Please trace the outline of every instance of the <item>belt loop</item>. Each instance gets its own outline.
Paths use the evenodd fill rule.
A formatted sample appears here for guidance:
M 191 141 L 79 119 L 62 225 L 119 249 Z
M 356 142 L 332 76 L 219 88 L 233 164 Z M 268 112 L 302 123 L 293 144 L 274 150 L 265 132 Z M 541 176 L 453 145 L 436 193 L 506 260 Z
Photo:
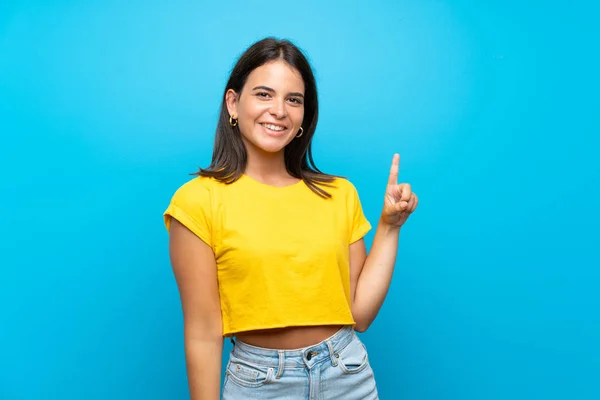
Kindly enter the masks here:
M 278 368 L 277 373 L 275 377 L 277 379 L 279 379 L 282 375 L 284 371 L 285 361 L 285 351 L 283 350 L 278 350 L 279 360 Z
M 332 364 L 334 367 L 337 366 L 337 360 L 339 356 L 338 355 L 333 349 L 333 347 L 330 341 L 326 339 L 326 343 L 330 353 L 330 357 L 332 361 Z

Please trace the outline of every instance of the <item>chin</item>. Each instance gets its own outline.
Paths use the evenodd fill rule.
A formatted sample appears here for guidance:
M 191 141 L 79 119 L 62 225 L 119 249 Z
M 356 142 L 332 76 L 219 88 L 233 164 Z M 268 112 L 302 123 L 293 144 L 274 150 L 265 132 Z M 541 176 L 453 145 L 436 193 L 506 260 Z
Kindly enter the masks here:
M 272 153 L 277 153 L 283 150 L 287 144 L 288 143 L 259 143 L 257 147 L 261 150 L 265 152 Z
M 282 137 L 281 138 L 265 137 L 262 135 L 258 136 L 257 134 L 252 142 L 254 146 L 260 149 L 265 152 L 272 153 L 276 153 L 281 151 L 292 141 L 288 138 Z

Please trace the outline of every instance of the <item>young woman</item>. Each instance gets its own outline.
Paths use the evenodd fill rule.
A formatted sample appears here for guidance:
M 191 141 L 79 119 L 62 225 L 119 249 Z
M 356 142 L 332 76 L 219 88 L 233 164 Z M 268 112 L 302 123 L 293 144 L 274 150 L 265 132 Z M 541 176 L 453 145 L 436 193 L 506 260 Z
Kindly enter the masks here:
M 318 118 L 318 104 L 315 80 L 310 65 L 301 51 L 290 42 L 266 38 L 249 47 L 235 65 L 224 92 L 211 165 L 176 191 L 164 215 L 170 234 L 170 256 L 183 307 L 185 346 L 190 391 L 192 400 L 214 400 L 219 399 L 223 337 L 230 337 L 233 345 L 226 368 L 223 391 L 223 400 L 254 399 L 323 399 L 366 400 L 379 398 L 365 347 L 354 331 L 364 332 L 375 318 L 386 296 L 395 263 L 400 229 L 417 206 L 417 198 L 408 184 L 398 184 L 399 155 L 394 155 L 380 219 L 368 257 L 363 237 L 371 227 L 364 215 L 356 188 L 346 179 L 322 173 L 313 162 L 311 144 Z

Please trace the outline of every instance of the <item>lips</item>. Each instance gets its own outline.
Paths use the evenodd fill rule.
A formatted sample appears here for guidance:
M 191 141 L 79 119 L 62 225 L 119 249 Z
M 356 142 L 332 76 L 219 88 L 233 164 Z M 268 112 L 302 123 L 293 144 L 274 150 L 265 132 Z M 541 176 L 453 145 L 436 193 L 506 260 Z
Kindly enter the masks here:
M 280 124 L 266 123 L 259 123 L 264 127 L 274 131 L 282 131 L 286 129 L 286 127 L 285 126 Z
M 266 134 L 272 137 L 280 137 L 285 135 L 288 131 L 286 127 L 281 125 L 275 124 L 265 123 L 261 123 L 258 125 L 260 125 Z

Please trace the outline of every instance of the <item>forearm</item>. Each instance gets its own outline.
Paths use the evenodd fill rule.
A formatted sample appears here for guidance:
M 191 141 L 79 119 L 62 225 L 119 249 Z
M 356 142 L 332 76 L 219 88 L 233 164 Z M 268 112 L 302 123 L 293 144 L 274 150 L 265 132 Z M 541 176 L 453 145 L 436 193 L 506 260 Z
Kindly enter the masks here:
M 221 337 L 220 339 L 197 340 L 186 340 L 185 348 L 188 382 L 191 400 L 218 400 L 220 397 L 220 382 L 221 374 L 223 341 Z
M 369 327 L 376 317 L 384 301 L 390 286 L 397 254 L 400 231 L 400 227 L 393 227 L 379 221 L 370 252 L 366 259 L 362 270 L 358 279 L 353 305 L 353 313 L 356 323 L 355 329 L 360 332 L 364 331 Z

